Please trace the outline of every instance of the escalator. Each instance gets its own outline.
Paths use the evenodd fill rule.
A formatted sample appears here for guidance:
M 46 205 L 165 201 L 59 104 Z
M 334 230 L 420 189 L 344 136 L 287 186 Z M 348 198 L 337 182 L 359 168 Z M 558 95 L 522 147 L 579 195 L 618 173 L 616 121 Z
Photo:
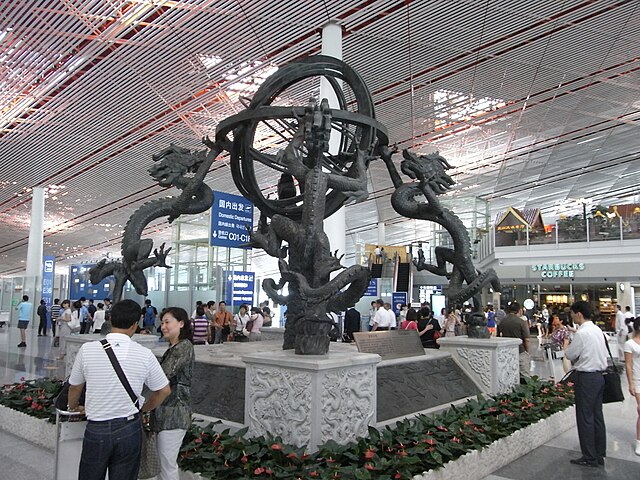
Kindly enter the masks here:
M 409 292 L 410 283 L 411 267 L 411 263 L 398 262 L 396 270 L 395 287 L 395 291 L 400 292 Z

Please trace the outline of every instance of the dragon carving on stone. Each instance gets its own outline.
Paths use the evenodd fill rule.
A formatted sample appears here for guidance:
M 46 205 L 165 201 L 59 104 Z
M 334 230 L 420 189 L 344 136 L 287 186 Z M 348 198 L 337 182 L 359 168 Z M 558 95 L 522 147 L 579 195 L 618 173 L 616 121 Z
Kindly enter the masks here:
M 476 309 L 482 306 L 479 293 L 486 285 L 491 285 L 495 291 L 500 291 L 501 287 L 496 273 L 492 268 L 480 273 L 473 265 L 469 235 L 464 224 L 452 211 L 443 206 L 437 197 L 447 192 L 456 182 L 445 172 L 452 166 L 437 152 L 426 155 L 417 155 L 407 149 L 403 150 L 400 168 L 403 173 L 415 181 L 403 183 L 392 158 L 397 150 L 387 147 L 381 147 L 380 156 L 386 165 L 395 188 L 391 198 L 392 207 L 401 215 L 410 218 L 432 221 L 442 226 L 450 235 L 453 241 L 453 248 L 439 246 L 435 248 L 436 265 L 426 262 L 424 255 L 419 250 L 418 259 L 414 259 L 414 264 L 418 271 L 425 270 L 449 279 L 447 294 L 450 304 L 460 304 L 472 298 Z M 448 263 L 453 266 L 450 272 L 447 267 Z M 417 197 L 425 197 L 423 201 Z
M 96 284 L 112 274 L 116 280 L 113 289 L 113 303 L 117 302 L 121 299 L 123 290 L 127 280 L 133 285 L 137 293 L 144 296 L 148 294 L 147 281 L 143 271 L 147 268 L 154 266 L 170 268 L 165 262 L 171 248 L 165 249 L 164 243 L 157 249 L 153 249 L 153 239 L 141 239 L 144 229 L 154 220 L 168 215 L 169 223 L 183 214 L 195 214 L 203 212 L 212 206 L 213 192 L 203 181 L 212 163 L 222 150 L 221 146 L 206 138 L 202 142 L 210 149 L 206 151 L 193 151 L 172 144 L 167 148 L 152 156 L 154 163 L 149 169 L 151 175 L 162 187 L 176 187 L 182 191 L 178 197 L 170 197 L 153 200 L 144 204 L 135 211 L 129 219 L 125 227 L 121 245 L 122 260 L 109 261 L 105 258 L 89 270 L 90 283 Z

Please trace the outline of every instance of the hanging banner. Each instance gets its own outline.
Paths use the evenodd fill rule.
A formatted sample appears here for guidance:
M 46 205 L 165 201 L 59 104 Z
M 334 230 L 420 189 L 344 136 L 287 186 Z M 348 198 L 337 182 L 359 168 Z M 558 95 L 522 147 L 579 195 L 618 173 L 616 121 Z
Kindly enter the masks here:
M 55 256 L 43 256 L 43 266 L 41 290 L 41 299 L 45 301 L 48 309 L 53 303 L 53 289 L 54 285 L 55 263 Z
M 216 246 L 236 248 L 250 248 L 247 244 L 250 240 L 249 232 L 253 227 L 253 204 L 244 197 L 223 192 L 214 191 L 214 200 L 211 211 L 211 221 L 210 246 Z
M 69 299 L 73 301 L 84 297 L 87 299 L 101 300 L 105 298 L 110 298 L 112 289 L 115 282 L 115 278 L 110 276 L 101 281 L 97 286 L 90 283 L 89 276 L 89 271 L 95 264 L 83 264 L 81 265 L 71 265 L 69 268 Z
M 253 306 L 254 298 L 255 274 L 254 272 L 239 271 L 224 271 L 225 279 L 225 301 L 227 305 L 231 307 L 238 306 L 242 304 Z

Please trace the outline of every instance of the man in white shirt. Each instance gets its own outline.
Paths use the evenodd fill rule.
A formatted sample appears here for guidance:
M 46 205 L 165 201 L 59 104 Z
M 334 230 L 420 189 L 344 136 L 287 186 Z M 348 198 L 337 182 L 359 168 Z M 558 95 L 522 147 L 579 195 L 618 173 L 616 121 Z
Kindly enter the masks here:
M 577 301 L 570 307 L 572 319 L 579 327 L 565 353 L 566 357 L 571 360 L 576 371 L 575 378 L 575 397 L 577 425 L 582 458 L 569 460 L 574 464 L 591 467 L 603 466 L 606 453 L 606 430 L 602 408 L 602 402 L 604 386 L 603 372 L 606 368 L 608 355 L 603 332 L 591 321 L 592 315 L 592 309 L 589 303 L 585 301 Z
M 618 357 L 621 362 L 624 358 L 624 343 L 626 342 L 628 330 L 625 323 L 625 316 L 622 311 L 622 307 L 618 303 L 615 318 L 615 327 L 616 335 L 618 346 Z
M 384 303 L 382 308 L 379 308 L 376 313 L 373 326 L 372 331 L 383 331 L 388 330 L 394 325 L 396 321 L 395 314 L 391 309 L 391 303 Z
M 110 479 L 136 480 L 139 467 L 141 443 L 141 426 L 139 409 L 146 413 L 159 406 L 171 392 L 168 380 L 154 354 L 148 349 L 131 340 L 131 336 L 135 333 L 141 314 L 140 306 L 132 300 L 124 300 L 114 305 L 111 311 L 111 333 L 107 334 L 108 346 L 104 347 L 99 341 L 84 343 L 77 355 L 69 379 L 68 411 L 83 411 L 78 404 L 83 388 L 86 383 L 86 400 L 84 408 L 88 421 L 84 437 L 79 473 L 79 480 L 104 480 L 108 468 Z M 105 348 L 112 349 L 138 401 L 134 403 L 116 373 Z M 140 395 L 144 384 L 153 392 L 147 401 Z
M 369 330 L 372 331 L 375 323 L 375 319 L 377 312 L 383 309 L 383 305 L 384 303 L 382 299 L 377 299 L 379 300 L 372 301 L 371 304 L 369 323 Z

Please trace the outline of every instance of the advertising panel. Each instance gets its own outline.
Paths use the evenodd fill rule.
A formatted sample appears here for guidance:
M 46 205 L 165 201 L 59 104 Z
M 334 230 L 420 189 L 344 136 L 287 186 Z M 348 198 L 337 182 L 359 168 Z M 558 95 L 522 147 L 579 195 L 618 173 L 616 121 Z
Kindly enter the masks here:
M 89 271 L 95 264 L 83 264 L 81 265 L 71 265 L 69 268 L 69 299 L 73 300 L 77 300 L 82 297 L 89 299 L 94 299 L 101 300 L 111 296 L 111 289 L 115 282 L 114 276 L 110 276 L 106 278 L 97 285 L 92 285 L 89 279 Z
M 408 303 L 407 302 L 407 292 L 392 292 L 392 308 L 397 317 L 398 314 L 399 316 L 400 310 L 400 305 Z

